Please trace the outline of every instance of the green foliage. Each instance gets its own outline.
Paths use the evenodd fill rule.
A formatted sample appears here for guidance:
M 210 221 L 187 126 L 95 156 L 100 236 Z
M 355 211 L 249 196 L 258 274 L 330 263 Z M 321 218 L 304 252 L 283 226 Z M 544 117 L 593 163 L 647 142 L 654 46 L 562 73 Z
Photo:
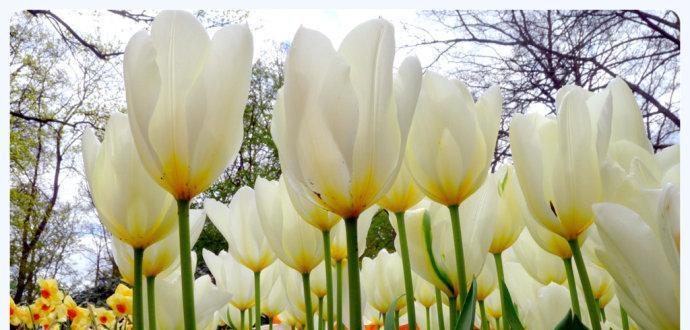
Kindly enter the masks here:
M 470 330 L 474 329 L 474 321 L 476 304 L 477 284 L 476 279 L 473 279 L 471 287 L 469 292 L 465 299 L 460 315 L 454 328 L 456 330 Z
M 193 251 L 197 254 L 197 267 L 195 277 L 209 273 L 208 269 L 202 259 L 202 250 L 205 249 L 217 254 L 223 250 L 227 250 L 228 246 L 227 242 L 220 232 L 218 230 L 211 222 L 209 218 L 207 217 L 203 228 L 199 238 L 193 247 Z
M 506 326 L 506 330 L 520 330 L 524 329 L 524 328 L 519 319 L 518 313 L 516 309 L 515 305 L 512 300 L 511 296 L 507 287 L 504 282 L 499 282 L 499 288 L 502 293 L 502 306 L 506 306 L 505 311 L 505 315 L 503 315 L 505 322 Z
M 588 329 L 581 321 L 578 316 L 573 313 L 570 309 L 565 316 L 556 326 L 553 330 L 586 330 Z
M 371 225 L 367 234 L 366 247 L 362 257 L 374 258 L 382 248 L 390 252 L 395 251 L 395 247 L 394 242 L 396 234 L 389 221 L 389 216 L 387 210 L 381 209 L 370 219 L 358 219 L 358 221 L 371 221 Z
M 396 308 L 399 300 L 405 298 L 405 293 L 394 300 L 392 304 L 390 306 L 386 314 L 384 322 L 384 330 L 397 330 L 395 324 L 396 326 L 396 315 Z

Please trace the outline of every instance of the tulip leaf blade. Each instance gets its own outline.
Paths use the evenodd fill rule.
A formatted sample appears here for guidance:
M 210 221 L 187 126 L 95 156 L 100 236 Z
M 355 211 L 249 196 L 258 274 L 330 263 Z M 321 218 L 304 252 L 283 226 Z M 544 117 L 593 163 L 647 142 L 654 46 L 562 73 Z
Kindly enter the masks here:
M 469 292 L 465 299 L 460 315 L 454 327 L 455 330 L 470 330 L 474 329 L 474 319 L 475 315 L 476 303 L 477 286 L 476 279 L 473 279 L 471 287 Z
M 581 321 L 577 315 L 572 312 L 570 309 L 565 316 L 556 326 L 553 330 L 589 330 Z
M 500 289 L 503 294 L 502 297 L 502 306 L 505 306 L 505 315 L 503 315 L 506 325 L 506 329 L 517 330 L 524 330 L 524 328 L 520 321 L 517 311 L 511 297 L 508 289 L 504 282 L 500 282 Z
M 400 330 L 395 328 L 396 320 L 395 321 L 396 314 L 396 307 L 398 303 L 398 302 L 401 298 L 405 297 L 405 293 L 396 298 L 390 306 L 385 316 L 384 329 L 387 330 Z
M 450 279 L 446 273 L 439 267 L 433 254 L 433 246 L 431 228 L 431 219 L 428 211 L 425 209 L 424 213 L 422 225 L 426 253 L 430 261 L 433 270 L 438 277 L 445 285 L 449 292 L 453 292 L 454 288 Z

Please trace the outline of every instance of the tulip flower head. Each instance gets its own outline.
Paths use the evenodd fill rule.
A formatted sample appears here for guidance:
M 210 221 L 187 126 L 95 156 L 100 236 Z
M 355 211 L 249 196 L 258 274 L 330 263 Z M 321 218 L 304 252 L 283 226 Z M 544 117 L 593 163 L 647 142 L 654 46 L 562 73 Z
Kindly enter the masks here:
M 182 306 L 182 286 L 179 279 L 173 276 L 156 281 L 155 297 L 157 322 L 160 329 L 180 330 L 184 328 Z M 206 329 L 210 324 L 214 322 L 214 312 L 219 310 L 229 302 L 232 295 L 213 284 L 209 275 L 204 275 L 194 280 L 194 298 L 196 307 L 196 329 Z
M 454 252 L 453 238 L 449 213 L 443 205 L 432 202 L 427 210 L 423 209 L 415 209 L 406 212 L 405 216 L 410 252 L 411 267 L 414 272 L 450 296 L 458 295 L 460 288 L 455 260 L 452 256 Z M 483 267 L 492 238 L 495 215 L 495 200 L 489 190 L 483 188 L 460 206 L 460 216 L 462 231 L 463 246 L 465 257 L 465 268 L 468 277 L 465 289 L 469 287 L 474 276 L 478 276 Z
M 393 304 L 396 303 L 394 309 L 398 311 L 405 307 L 405 299 L 397 299 L 405 294 L 402 260 L 400 256 L 397 252 L 389 253 L 383 248 L 374 259 L 367 258 L 363 259 L 361 272 L 363 288 L 367 300 L 369 304 L 381 313 L 386 313 Z
M 218 256 L 207 250 L 203 250 L 202 255 L 219 288 L 231 294 L 230 303 L 241 311 L 254 307 L 255 302 L 254 289 L 254 281 L 253 272 L 234 259 L 231 254 L 225 251 L 221 251 Z
M 234 158 L 240 147 L 243 135 L 243 124 L 242 117 L 248 93 L 253 52 L 252 34 L 246 25 L 229 25 L 219 29 L 211 39 L 202 25 L 192 14 L 181 11 L 163 11 L 152 21 L 151 32 L 140 31 L 131 38 L 125 50 L 124 61 L 124 76 L 129 118 L 135 143 L 143 164 L 152 178 L 178 200 L 189 200 L 210 186 Z
M 602 200 L 602 185 L 600 165 L 606 154 L 611 128 L 611 98 L 608 94 L 604 101 L 588 105 L 589 94 L 580 88 L 571 86 L 560 90 L 557 96 L 557 119 L 547 118 L 536 113 L 515 116 L 511 121 L 510 136 L 516 172 L 529 209 L 535 219 L 543 226 L 570 241 L 579 237 L 593 222 L 592 204 Z
M 603 248 L 597 251 L 597 255 L 615 282 L 616 294 L 621 304 L 632 319 L 644 329 L 667 329 L 680 327 L 680 264 L 679 260 L 680 241 L 675 239 L 675 228 L 679 228 L 680 191 L 677 187 L 670 185 L 661 193 L 653 219 L 645 219 L 631 209 L 620 204 L 604 203 L 594 205 L 593 209 L 596 216 L 596 223 Z
M 524 230 L 512 248 L 517 259 L 531 277 L 543 285 L 547 285 L 552 282 L 559 284 L 563 284 L 566 280 L 566 275 L 562 259 L 544 250 L 537 244 L 528 231 Z M 556 239 L 565 240 L 557 235 Z M 564 242 L 567 246 L 567 242 Z
M 495 227 L 492 242 L 488 252 L 494 254 L 500 253 L 509 248 L 518 238 L 524 227 L 524 219 L 528 214 L 515 172 L 511 165 L 502 166 L 486 180 L 485 184 L 492 185 L 497 188 L 493 190 L 497 195 L 496 216 Z
M 291 190 L 312 202 L 344 218 L 355 217 L 383 197 L 397 176 L 403 157 L 410 123 L 416 106 L 421 80 L 421 66 L 417 58 L 407 58 L 400 66 L 397 77 L 393 77 L 393 63 L 395 48 L 393 25 L 382 19 L 374 19 L 361 24 L 348 33 L 336 52 L 328 38 L 319 32 L 302 27 L 296 32 L 285 65 L 285 82 L 282 95 L 277 101 L 272 128 L 272 134 L 280 153 L 281 167 Z
M 295 209 L 290 199 L 284 182 L 282 178 L 278 181 L 269 181 L 262 178 L 257 178 L 255 185 L 256 201 L 261 227 L 266 238 L 276 256 L 285 264 L 303 274 L 311 272 L 323 260 L 324 254 L 322 239 L 322 234 L 319 230 L 305 222 Z
M 498 87 L 493 87 L 485 92 L 479 100 L 475 103 L 466 86 L 459 81 L 447 79 L 433 72 L 427 72 L 424 76 L 416 112 L 410 131 L 410 138 L 407 148 L 406 163 L 414 180 L 427 197 L 444 205 L 459 205 L 482 185 L 487 174 L 497 137 L 502 105 L 502 99 Z
M 244 186 L 235 193 L 229 207 L 212 199 L 207 199 L 204 204 L 205 209 L 212 222 L 225 238 L 228 243 L 228 252 L 240 263 L 254 272 L 259 272 L 273 263 L 276 257 L 271 248 L 267 238 L 258 224 L 259 218 L 256 204 L 255 191 L 248 187 Z
M 160 241 L 150 246 L 144 250 L 144 254 L 142 268 L 142 273 L 144 277 L 157 276 L 164 277 L 179 266 L 180 261 L 179 244 L 179 234 L 175 225 L 174 231 L 171 232 Z M 132 285 L 134 284 L 134 253 L 133 248 L 115 237 L 111 240 L 113 256 L 122 277 L 125 282 Z M 207 215 L 201 210 L 190 210 L 190 240 L 192 247 L 200 236 Z
M 177 221 L 176 206 L 172 197 L 151 179 L 141 163 L 133 141 L 127 117 L 119 113 L 113 113 L 108 121 L 103 142 L 98 141 L 93 131 L 87 129 L 82 139 L 84 165 L 92 198 L 102 224 L 113 236 L 135 248 L 145 248 L 161 240 L 176 228 Z

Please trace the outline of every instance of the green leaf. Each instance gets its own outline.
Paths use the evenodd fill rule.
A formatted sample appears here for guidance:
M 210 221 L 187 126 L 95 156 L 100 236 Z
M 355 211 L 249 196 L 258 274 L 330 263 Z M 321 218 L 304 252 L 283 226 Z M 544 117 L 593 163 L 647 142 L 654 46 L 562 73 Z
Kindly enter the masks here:
M 405 296 L 405 293 L 394 300 L 387 312 L 385 318 L 384 329 L 387 330 L 400 330 L 395 328 L 396 307 L 399 300 Z
M 572 313 L 572 310 L 569 310 L 565 317 L 558 323 L 554 330 L 589 330 L 581 321 L 578 316 Z
M 502 306 L 506 306 L 505 311 L 505 315 L 503 315 L 507 329 L 505 330 L 523 330 L 524 328 L 519 319 L 519 317 L 514 305 L 508 289 L 504 282 L 500 282 L 500 289 L 502 293 L 503 298 L 502 302 Z
M 459 317 L 455 325 L 454 330 L 470 330 L 474 329 L 474 320 L 475 314 L 476 300 L 477 286 L 476 279 L 473 279 L 470 291 L 466 297 Z

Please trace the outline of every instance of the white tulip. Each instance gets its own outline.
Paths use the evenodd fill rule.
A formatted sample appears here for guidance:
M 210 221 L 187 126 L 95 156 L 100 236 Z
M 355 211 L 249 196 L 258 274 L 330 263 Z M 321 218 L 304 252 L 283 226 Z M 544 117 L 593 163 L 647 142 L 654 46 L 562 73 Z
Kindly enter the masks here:
M 259 224 L 259 215 L 256 206 L 255 191 L 249 187 L 243 186 L 234 194 L 231 202 L 228 207 L 212 199 L 207 199 L 204 204 L 205 209 L 211 221 L 224 237 L 228 243 L 228 250 L 235 259 L 254 272 L 260 272 L 274 262 L 276 257 L 271 248 L 267 238 L 264 234 Z
M 191 13 L 180 11 L 163 11 L 153 20 L 150 33 L 143 30 L 134 35 L 127 44 L 124 57 L 124 75 L 129 117 L 133 135 L 141 159 L 150 176 L 178 200 L 188 200 L 207 189 L 235 157 L 240 147 L 243 134 L 243 115 L 249 87 L 253 49 L 252 35 L 247 25 L 230 25 L 219 29 L 211 39 L 200 22 Z

